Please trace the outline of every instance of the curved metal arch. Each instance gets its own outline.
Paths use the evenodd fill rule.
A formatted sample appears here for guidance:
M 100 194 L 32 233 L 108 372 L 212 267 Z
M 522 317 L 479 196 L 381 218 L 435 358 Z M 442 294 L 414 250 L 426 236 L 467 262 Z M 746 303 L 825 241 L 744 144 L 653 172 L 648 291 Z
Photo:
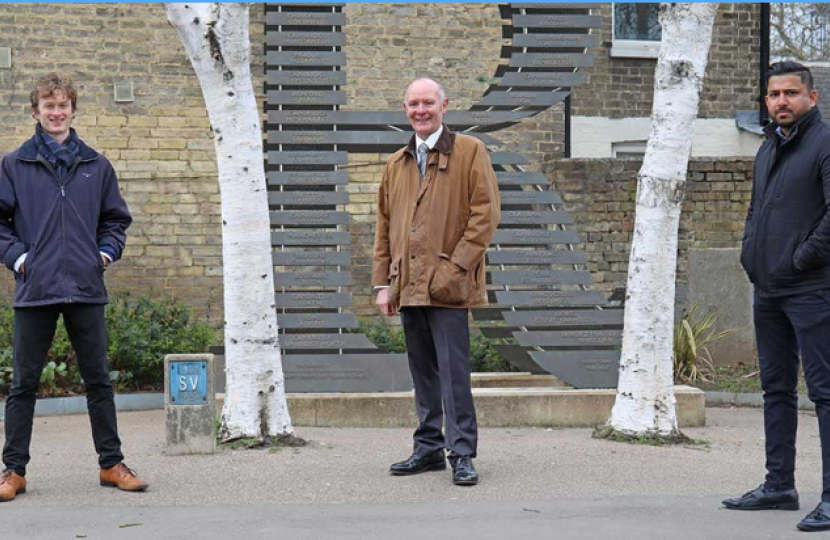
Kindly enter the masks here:
M 348 174 L 340 169 L 350 153 L 390 153 L 405 145 L 411 135 L 405 114 L 391 111 L 343 111 L 346 60 L 342 52 L 346 19 L 342 4 L 270 4 L 266 6 L 267 147 L 275 265 L 288 270 L 275 274 L 288 391 L 323 390 L 313 381 L 335 378 L 339 389 L 360 388 L 359 376 L 381 361 L 391 376 L 371 382 L 388 390 L 401 389 L 406 367 L 403 355 L 384 354 L 362 333 L 350 331 L 358 322 L 348 310 L 352 300 L 344 288 L 351 285 L 349 217 L 340 207 L 348 202 L 348 194 L 339 187 L 348 184 Z M 449 111 L 444 120 L 455 130 L 480 138 L 489 148 L 502 193 L 503 219 L 488 254 L 490 307 L 473 311 L 484 335 L 503 341 L 496 347 L 519 369 L 553 373 L 576 386 L 615 386 L 621 311 L 601 309 L 609 304 L 601 294 L 587 290 L 593 279 L 582 267 L 586 258 L 578 249 L 579 235 L 568 229 L 573 221 L 543 175 L 525 171 L 526 159 L 518 153 L 497 150 L 502 144 L 493 134 L 553 107 L 587 78 L 581 69 L 594 65 L 589 48 L 598 45 L 598 35 L 590 33 L 602 20 L 589 12 L 599 4 L 501 4 L 502 32 L 511 42 L 502 47 L 499 64 L 483 97 L 467 111 Z M 305 386 L 291 384 L 301 379 L 309 383 Z

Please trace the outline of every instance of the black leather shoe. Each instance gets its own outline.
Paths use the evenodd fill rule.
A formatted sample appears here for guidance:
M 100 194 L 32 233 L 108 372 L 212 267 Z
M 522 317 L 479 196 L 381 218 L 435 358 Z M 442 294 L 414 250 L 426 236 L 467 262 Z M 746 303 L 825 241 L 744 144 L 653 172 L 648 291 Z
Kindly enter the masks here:
M 765 510 L 769 509 L 790 510 L 799 510 L 799 498 L 796 489 L 772 490 L 766 489 L 762 483 L 759 487 L 746 493 L 741 497 L 727 499 L 721 502 L 727 509 L 742 510 Z
M 479 480 L 479 476 L 473 465 L 471 456 L 460 456 L 455 461 L 453 465 L 453 483 L 456 485 L 467 486 L 476 485 Z
M 393 475 L 412 475 L 434 470 L 446 470 L 446 463 L 443 449 L 423 456 L 419 456 L 414 454 L 404 461 L 392 464 L 389 472 Z
M 817 531 L 830 530 L 830 503 L 826 502 L 821 502 L 818 506 L 801 521 L 797 526 L 798 529 L 804 531 Z

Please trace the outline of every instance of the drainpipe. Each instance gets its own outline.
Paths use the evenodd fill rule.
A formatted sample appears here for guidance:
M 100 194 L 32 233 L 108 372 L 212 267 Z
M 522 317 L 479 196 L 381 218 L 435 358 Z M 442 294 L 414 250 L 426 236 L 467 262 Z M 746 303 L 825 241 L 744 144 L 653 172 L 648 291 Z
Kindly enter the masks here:
M 759 90 L 760 94 L 759 99 L 759 125 L 764 126 L 767 122 L 769 118 L 765 102 L 767 80 L 766 79 L 766 72 L 770 62 L 770 6 L 766 3 L 760 3 L 760 57 Z
M 571 158 L 571 95 L 570 90 L 568 95 L 564 101 L 564 148 L 563 153 L 565 158 Z

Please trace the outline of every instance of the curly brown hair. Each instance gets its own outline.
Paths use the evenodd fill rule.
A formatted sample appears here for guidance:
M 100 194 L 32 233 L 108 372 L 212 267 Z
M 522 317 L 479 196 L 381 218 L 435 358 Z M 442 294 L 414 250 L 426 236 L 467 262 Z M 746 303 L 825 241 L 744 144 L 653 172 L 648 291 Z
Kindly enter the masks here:
M 34 89 L 30 94 L 31 107 L 33 111 L 37 110 L 40 98 L 47 98 L 52 96 L 58 91 L 62 92 L 71 102 L 73 111 L 76 111 L 77 91 L 70 76 L 62 73 L 50 72 L 39 79 Z

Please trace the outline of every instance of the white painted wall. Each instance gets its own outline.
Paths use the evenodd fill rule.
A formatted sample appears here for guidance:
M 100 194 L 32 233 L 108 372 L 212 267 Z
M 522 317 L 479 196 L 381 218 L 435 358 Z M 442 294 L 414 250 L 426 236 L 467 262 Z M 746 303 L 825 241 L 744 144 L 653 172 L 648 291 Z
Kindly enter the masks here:
M 601 117 L 572 116 L 572 142 L 571 155 L 575 158 L 606 158 L 613 157 L 612 144 L 630 141 L 647 141 L 651 123 L 651 118 L 635 118 L 613 119 Z M 760 136 L 738 129 L 734 119 L 696 119 L 693 128 L 692 157 L 754 157 L 762 142 Z

